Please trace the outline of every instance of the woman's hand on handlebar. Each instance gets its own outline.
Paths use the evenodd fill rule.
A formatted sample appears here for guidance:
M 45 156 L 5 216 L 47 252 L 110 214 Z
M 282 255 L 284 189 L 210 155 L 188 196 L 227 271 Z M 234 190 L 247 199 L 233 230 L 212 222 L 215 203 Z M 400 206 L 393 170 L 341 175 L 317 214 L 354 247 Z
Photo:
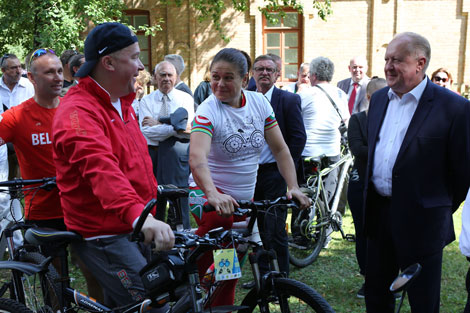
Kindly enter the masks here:
M 289 200 L 293 198 L 294 197 L 299 203 L 299 208 L 301 209 L 305 209 L 311 206 L 312 202 L 312 200 L 303 193 L 298 187 L 294 187 L 288 191 L 286 195 Z
M 175 238 L 173 231 L 169 225 L 156 219 L 152 215 L 148 215 L 142 227 L 141 231 L 145 237 L 144 243 L 149 243 L 153 240 L 155 244 L 155 250 L 160 251 L 167 250 L 171 249 L 174 245 Z
M 221 192 L 215 191 L 213 194 L 207 195 L 207 199 L 208 203 L 214 207 L 218 215 L 220 215 L 223 217 L 229 217 L 233 215 L 234 211 L 234 207 L 238 207 L 238 205 L 235 199 L 233 199 L 230 195 L 219 193 Z

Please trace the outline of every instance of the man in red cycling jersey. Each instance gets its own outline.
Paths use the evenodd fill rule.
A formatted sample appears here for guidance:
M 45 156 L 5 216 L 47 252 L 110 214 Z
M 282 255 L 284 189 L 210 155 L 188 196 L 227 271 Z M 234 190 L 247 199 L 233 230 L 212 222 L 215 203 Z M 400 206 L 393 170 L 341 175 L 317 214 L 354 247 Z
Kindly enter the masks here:
M 106 305 L 112 307 L 124 305 L 143 299 L 145 293 L 139 272 L 147 262 L 150 246 L 128 241 L 129 236 L 146 203 L 157 196 L 157 186 L 147 148 L 147 143 L 140 130 L 135 113 L 131 105 L 135 97 L 135 79 L 144 68 L 139 58 L 140 51 L 136 35 L 125 25 L 118 23 L 104 23 L 95 27 L 89 34 L 85 42 L 85 62 L 76 74 L 80 79 L 78 85 L 71 88 L 63 100 L 55 116 L 53 124 L 53 138 L 54 160 L 57 170 L 57 183 L 60 191 L 65 223 L 68 229 L 79 233 L 86 239 L 72 246 L 102 286 Z M 148 215 L 142 229 L 147 243 L 154 241 L 158 251 L 173 247 L 174 236 L 170 226 Z
M 24 179 L 36 179 L 56 176 L 55 167 L 52 160 L 52 120 L 59 104 L 59 95 L 62 87 L 63 77 L 63 69 L 60 61 L 52 49 L 38 49 L 32 55 L 28 63 L 29 68 L 28 77 L 34 87 L 35 92 L 33 97 L 10 109 L 0 116 L 0 144 L 13 142 L 17 155 L 21 174 Z M 58 189 L 56 188 L 50 191 L 41 190 L 25 193 L 25 209 L 24 216 L 27 221 L 32 221 L 42 226 L 64 229 L 63 215 L 60 203 Z

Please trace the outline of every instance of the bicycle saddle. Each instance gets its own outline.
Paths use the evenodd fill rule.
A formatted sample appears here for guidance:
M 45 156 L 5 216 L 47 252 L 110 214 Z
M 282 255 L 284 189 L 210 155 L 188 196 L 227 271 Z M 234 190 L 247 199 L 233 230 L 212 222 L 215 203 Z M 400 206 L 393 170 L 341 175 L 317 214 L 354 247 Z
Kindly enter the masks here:
M 26 230 L 24 238 L 28 242 L 35 245 L 41 245 L 46 243 L 55 242 L 64 242 L 81 241 L 82 239 L 81 235 L 73 232 L 67 231 L 60 231 L 55 229 L 45 228 L 30 228 Z

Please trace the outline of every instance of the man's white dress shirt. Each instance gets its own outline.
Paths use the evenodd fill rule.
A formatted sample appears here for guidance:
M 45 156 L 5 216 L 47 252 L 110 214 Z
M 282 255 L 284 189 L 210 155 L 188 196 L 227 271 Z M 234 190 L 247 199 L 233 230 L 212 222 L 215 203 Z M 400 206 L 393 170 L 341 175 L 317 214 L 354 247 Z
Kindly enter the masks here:
M 2 102 L 2 113 L 3 111 L 3 105 L 8 109 L 21 103 L 30 98 L 34 95 L 34 88 L 31 82 L 27 78 L 21 77 L 19 81 L 11 91 L 5 83 L 4 84 L 3 75 L 0 79 L 0 99 Z
M 426 86 L 427 79 L 423 79 L 421 83 L 417 85 L 414 89 L 400 97 L 391 89 L 388 92 L 389 102 L 384 120 L 381 128 L 376 146 L 373 165 L 372 180 L 378 193 L 383 196 L 392 197 L 392 173 L 395 162 L 403 141 L 412 118 L 416 110 L 417 106 Z
M 161 108 L 164 94 L 159 90 L 157 90 L 145 96 L 141 100 L 139 106 L 139 122 L 142 132 L 148 143 L 147 145 L 158 146 L 160 141 L 163 141 L 172 136 L 180 138 L 189 138 L 189 134 L 178 134 L 174 129 L 172 125 L 166 124 L 160 124 L 153 126 L 142 126 L 142 121 L 144 117 L 149 116 L 157 120 L 159 119 L 159 115 Z M 194 118 L 194 99 L 188 93 L 173 88 L 167 95 L 168 97 L 167 102 L 169 114 L 173 113 L 177 108 L 182 107 L 188 111 L 188 123 L 192 122 Z

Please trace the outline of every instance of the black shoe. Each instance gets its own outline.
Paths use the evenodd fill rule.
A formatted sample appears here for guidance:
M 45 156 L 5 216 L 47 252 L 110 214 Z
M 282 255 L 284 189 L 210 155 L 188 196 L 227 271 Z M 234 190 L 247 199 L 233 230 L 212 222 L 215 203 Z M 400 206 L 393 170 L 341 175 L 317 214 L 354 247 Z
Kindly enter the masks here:
M 361 299 L 365 298 L 365 284 L 363 283 L 356 296 Z
M 255 287 L 255 282 L 253 281 L 249 281 L 251 282 L 247 282 L 243 283 L 241 287 L 244 289 L 250 290 Z
M 305 250 L 310 246 L 311 242 L 310 240 L 303 236 L 295 236 L 292 241 L 288 243 L 289 245 L 290 246 L 301 250 Z

